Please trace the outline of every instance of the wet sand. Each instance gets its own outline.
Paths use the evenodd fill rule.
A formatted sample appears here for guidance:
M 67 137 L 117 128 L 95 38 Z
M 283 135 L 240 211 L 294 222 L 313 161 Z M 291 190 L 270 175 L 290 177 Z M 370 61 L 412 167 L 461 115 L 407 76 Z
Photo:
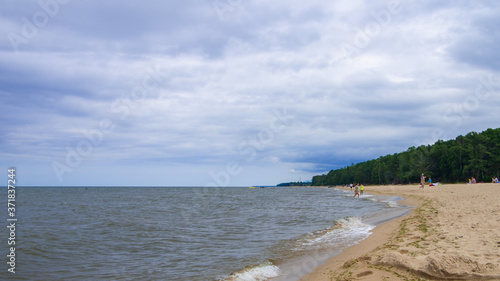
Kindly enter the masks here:
M 417 206 L 410 214 L 378 225 L 370 236 L 358 244 L 344 250 L 341 254 L 328 259 L 324 264 L 317 267 L 310 273 L 301 278 L 302 281 L 343 280 L 420 280 L 495 280 L 500 280 L 500 184 L 485 183 L 472 185 L 460 184 L 442 185 L 435 187 L 426 186 L 421 190 L 418 185 L 396 186 L 366 186 L 365 192 L 373 194 L 393 195 L 405 197 L 399 204 Z

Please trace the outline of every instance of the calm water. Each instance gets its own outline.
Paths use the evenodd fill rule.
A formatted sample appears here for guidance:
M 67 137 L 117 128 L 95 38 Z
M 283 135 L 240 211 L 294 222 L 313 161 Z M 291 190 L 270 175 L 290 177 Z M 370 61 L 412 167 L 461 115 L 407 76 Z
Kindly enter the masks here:
M 395 198 L 365 195 L 362 199 L 353 199 L 350 193 L 340 190 L 316 188 L 151 188 L 147 187 L 122 188 L 17 188 L 16 274 L 7 273 L 7 238 L 0 244 L 5 261 L 0 279 L 23 280 L 248 280 L 294 280 L 340 250 L 367 237 L 375 223 L 400 214 L 406 209 L 394 204 Z M 2 227 L 1 237 L 8 237 L 7 227 Z

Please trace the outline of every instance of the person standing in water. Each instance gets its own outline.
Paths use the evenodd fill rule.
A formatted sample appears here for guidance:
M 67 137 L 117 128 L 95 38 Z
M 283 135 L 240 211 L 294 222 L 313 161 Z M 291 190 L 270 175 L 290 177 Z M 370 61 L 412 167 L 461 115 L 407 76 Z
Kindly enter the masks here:
M 360 189 L 359 185 L 356 185 L 355 188 L 354 193 L 355 191 L 354 197 L 356 197 L 356 195 L 359 199 L 359 195 Z

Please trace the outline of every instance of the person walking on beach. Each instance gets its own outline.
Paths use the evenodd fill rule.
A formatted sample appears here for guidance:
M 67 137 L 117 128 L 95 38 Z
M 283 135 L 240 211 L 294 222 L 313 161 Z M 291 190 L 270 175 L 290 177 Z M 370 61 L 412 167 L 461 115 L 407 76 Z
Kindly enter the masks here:
M 361 184 L 360 187 L 360 195 L 363 195 L 363 192 L 365 188 L 363 184 Z
M 356 195 L 359 199 L 359 195 L 360 189 L 359 185 L 356 185 L 355 188 L 354 193 L 355 191 L 354 197 L 356 197 Z
M 425 178 L 426 178 L 424 174 L 425 173 L 422 173 L 420 179 L 421 177 L 421 183 L 420 188 L 422 188 L 423 190 L 425 183 Z

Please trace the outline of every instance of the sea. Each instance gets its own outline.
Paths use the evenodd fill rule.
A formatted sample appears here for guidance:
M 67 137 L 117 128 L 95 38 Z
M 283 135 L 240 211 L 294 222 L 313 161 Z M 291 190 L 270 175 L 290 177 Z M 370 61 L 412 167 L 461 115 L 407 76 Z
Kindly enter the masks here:
M 4 262 L 0 274 L 0 280 L 204 280 L 212 281 L 237 280 L 296 280 L 344 249 L 368 237 L 376 225 L 407 213 L 411 207 L 399 205 L 400 197 L 371 195 L 366 193 L 359 198 L 354 198 L 352 192 L 336 188 L 280 187 L 253 188 L 243 187 L 16 187 L 15 273 L 8 272 L 9 234 L 6 208 L 0 243 L 0 247 Z

